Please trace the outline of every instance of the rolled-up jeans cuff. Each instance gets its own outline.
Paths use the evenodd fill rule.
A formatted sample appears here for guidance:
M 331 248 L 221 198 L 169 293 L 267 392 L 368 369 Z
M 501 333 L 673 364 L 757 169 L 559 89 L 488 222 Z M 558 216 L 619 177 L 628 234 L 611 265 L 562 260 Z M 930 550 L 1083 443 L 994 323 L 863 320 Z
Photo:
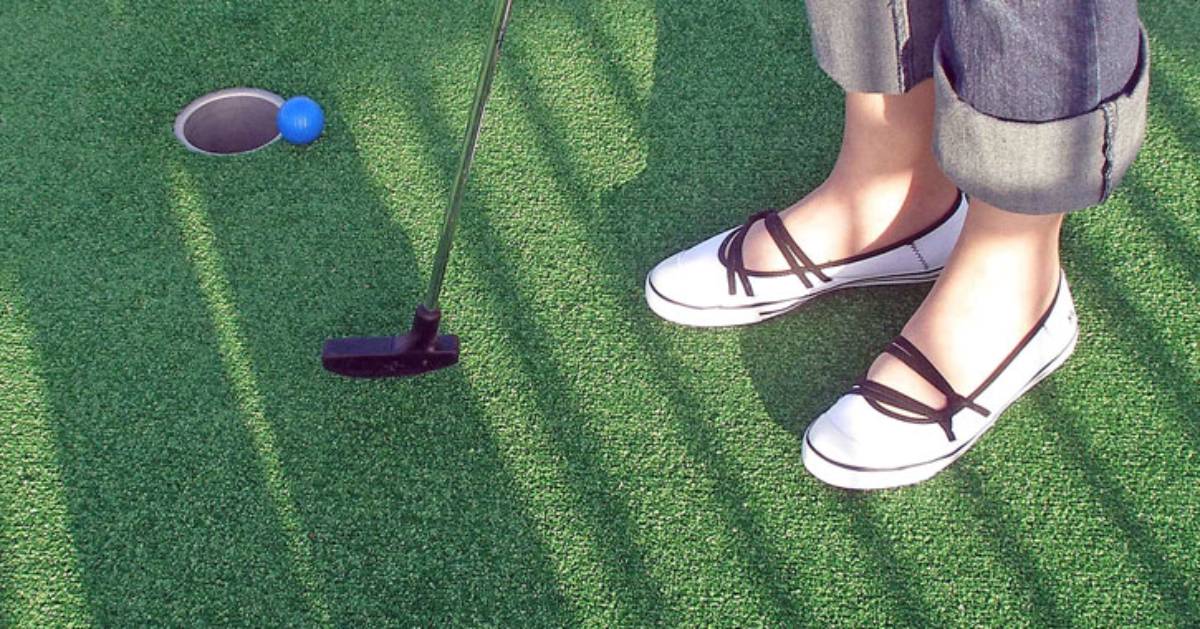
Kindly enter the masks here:
M 806 0 L 813 49 L 820 68 L 846 91 L 897 94 L 906 92 L 932 75 L 933 44 L 942 24 L 941 2 L 902 0 L 879 1 L 851 0 Z
M 1024 122 L 1000 119 L 977 111 L 957 95 L 947 74 L 938 43 L 934 66 L 936 102 L 934 149 L 943 170 L 966 194 L 1008 211 L 1031 214 L 1063 213 L 1090 207 L 1105 201 L 1127 172 L 1139 150 L 1145 135 L 1150 61 L 1146 32 L 1142 29 L 1138 63 L 1128 89 L 1088 112 L 1073 117 L 1045 122 Z

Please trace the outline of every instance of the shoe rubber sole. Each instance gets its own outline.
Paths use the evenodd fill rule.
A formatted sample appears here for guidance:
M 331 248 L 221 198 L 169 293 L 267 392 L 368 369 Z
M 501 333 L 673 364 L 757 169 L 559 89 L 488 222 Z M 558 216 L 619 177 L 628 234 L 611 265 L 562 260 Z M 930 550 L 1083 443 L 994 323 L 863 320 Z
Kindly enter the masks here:
M 661 295 L 653 286 L 647 277 L 645 285 L 645 298 L 650 309 L 661 318 L 682 325 L 692 327 L 730 327 L 754 324 L 785 314 L 822 295 L 846 288 L 922 283 L 934 280 L 940 275 L 942 268 L 911 273 L 872 277 L 831 283 L 807 295 L 793 299 L 768 302 L 739 307 L 695 307 L 673 301 Z
M 811 446 L 807 430 L 805 431 L 802 448 L 802 460 L 807 470 L 818 479 L 832 486 L 856 490 L 875 490 L 893 488 L 919 483 L 930 478 L 953 463 L 962 456 L 994 425 L 1001 415 L 1017 400 L 1064 364 L 1074 351 L 1078 337 L 1077 329 L 1066 347 L 1048 363 L 1015 395 L 997 411 L 993 415 L 978 433 L 952 453 L 936 460 L 895 469 L 883 470 L 870 470 L 847 466 L 828 460 Z

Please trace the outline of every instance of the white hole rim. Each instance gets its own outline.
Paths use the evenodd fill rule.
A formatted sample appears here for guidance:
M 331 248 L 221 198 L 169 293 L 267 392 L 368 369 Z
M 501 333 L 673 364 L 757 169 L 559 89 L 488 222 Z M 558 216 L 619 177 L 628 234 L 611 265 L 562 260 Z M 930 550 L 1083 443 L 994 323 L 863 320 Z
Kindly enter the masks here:
M 226 157 L 244 155 L 258 151 L 274 144 L 282 137 L 278 132 L 271 140 L 253 149 L 232 153 L 217 153 L 205 150 L 192 144 L 185 135 L 184 130 L 191 115 L 201 108 L 215 101 L 233 97 L 255 97 L 271 103 L 280 109 L 285 101 L 283 97 L 272 92 L 258 88 L 244 87 L 235 87 L 223 89 L 208 93 L 194 100 L 182 109 L 175 119 L 173 129 L 174 135 L 181 144 L 190 151 L 200 154 L 217 157 Z

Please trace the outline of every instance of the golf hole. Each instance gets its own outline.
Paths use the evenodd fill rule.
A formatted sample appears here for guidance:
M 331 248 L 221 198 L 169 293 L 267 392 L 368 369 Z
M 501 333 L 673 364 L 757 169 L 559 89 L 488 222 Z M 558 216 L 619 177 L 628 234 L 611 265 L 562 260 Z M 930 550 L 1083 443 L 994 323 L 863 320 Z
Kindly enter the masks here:
M 248 153 L 269 145 L 279 138 L 276 117 L 280 107 L 284 101 L 279 95 L 263 90 L 252 88 L 232 88 L 206 94 L 187 105 L 176 118 L 174 129 L 175 136 L 188 150 L 209 155 L 234 155 Z

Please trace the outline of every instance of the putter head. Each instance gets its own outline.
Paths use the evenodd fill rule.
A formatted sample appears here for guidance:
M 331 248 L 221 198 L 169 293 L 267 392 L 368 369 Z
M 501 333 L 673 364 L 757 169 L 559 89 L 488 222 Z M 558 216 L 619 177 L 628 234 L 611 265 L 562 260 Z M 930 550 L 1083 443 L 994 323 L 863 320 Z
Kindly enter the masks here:
M 340 338 L 327 340 L 323 346 L 322 360 L 325 370 L 352 378 L 380 378 L 413 376 L 448 367 L 457 363 L 459 356 L 459 342 L 457 337 L 452 335 L 437 335 L 441 311 L 430 311 L 422 305 L 417 307 L 412 329 L 409 333 L 402 336 Z

